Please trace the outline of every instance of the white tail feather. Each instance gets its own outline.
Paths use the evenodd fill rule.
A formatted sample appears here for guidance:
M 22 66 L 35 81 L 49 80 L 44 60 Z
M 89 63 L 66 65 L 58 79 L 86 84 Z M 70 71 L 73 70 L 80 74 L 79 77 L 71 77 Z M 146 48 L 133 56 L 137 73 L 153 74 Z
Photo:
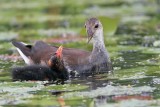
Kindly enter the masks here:
M 21 56 L 25 62 L 26 64 L 30 65 L 31 63 L 29 58 L 23 54 L 23 53 L 18 47 L 17 49 L 18 51 Z

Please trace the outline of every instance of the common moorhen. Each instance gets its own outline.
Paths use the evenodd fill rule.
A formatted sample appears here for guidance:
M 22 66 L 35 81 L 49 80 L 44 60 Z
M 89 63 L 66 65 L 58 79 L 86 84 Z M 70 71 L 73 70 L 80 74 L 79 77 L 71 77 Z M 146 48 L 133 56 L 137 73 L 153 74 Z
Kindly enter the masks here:
M 92 52 L 90 52 L 78 49 L 68 48 L 64 48 L 63 51 L 63 60 L 68 64 L 67 66 L 68 70 L 75 71 L 76 71 L 80 74 L 83 74 L 88 73 L 88 74 L 92 73 L 107 72 L 112 70 L 112 65 L 107 51 L 105 47 L 103 33 L 103 27 L 101 23 L 98 19 L 94 18 L 91 18 L 87 20 L 85 24 L 86 31 L 88 35 L 88 43 L 92 38 L 93 40 L 93 48 Z M 46 61 L 47 62 L 51 56 L 53 52 L 57 50 L 57 48 L 58 47 L 49 45 L 41 41 L 37 41 L 32 47 L 32 45 L 28 45 L 21 42 L 13 41 L 12 43 L 18 50 L 20 54 L 26 63 L 30 65 L 31 64 L 36 64 L 47 65 Z
M 22 67 L 16 67 L 12 69 L 12 77 L 13 81 L 17 81 L 18 80 L 22 81 L 27 80 L 39 80 L 43 81 L 46 80 L 50 81 L 54 81 L 58 79 L 59 80 L 65 81 L 65 80 L 69 79 L 69 76 L 67 70 L 64 66 L 64 63 L 62 57 L 62 47 L 59 47 L 55 54 L 51 56 L 51 57 L 48 62 L 48 65 L 50 66 L 40 65 L 30 65 Z

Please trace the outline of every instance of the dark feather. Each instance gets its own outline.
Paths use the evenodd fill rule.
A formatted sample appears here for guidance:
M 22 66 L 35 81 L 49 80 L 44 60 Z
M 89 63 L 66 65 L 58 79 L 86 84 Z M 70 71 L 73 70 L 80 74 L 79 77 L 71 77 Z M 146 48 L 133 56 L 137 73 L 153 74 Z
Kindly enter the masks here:
M 12 74 L 12 77 L 13 81 L 17 81 L 18 80 L 22 81 L 27 80 L 25 81 L 32 80 L 38 80 L 42 81 L 46 80 L 51 81 L 55 81 L 57 79 L 66 80 L 68 79 L 68 75 L 63 74 L 63 72 L 61 73 L 62 72 L 57 73 L 58 71 L 54 69 L 52 69 L 46 66 L 38 65 L 29 65 L 31 66 L 16 67 L 11 70 Z M 66 72 L 68 71 L 63 71 Z

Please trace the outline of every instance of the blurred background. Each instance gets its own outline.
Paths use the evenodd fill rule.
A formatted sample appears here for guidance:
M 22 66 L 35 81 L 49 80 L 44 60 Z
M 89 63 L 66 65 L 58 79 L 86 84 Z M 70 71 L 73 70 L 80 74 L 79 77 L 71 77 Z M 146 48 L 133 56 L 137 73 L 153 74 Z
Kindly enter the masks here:
M 160 64 L 160 0 L 0 0 L 0 78 L 1 84 L 0 93 L 3 97 L 1 99 L 0 104 L 4 105 L 7 104 L 15 104 L 11 101 L 15 101 L 15 96 L 11 99 L 6 100 L 8 97 L 4 90 L 13 86 L 17 86 L 13 88 L 16 88 L 20 84 L 20 86 L 32 87 L 34 85 L 29 83 L 28 85 L 21 83 L 16 84 L 11 82 L 11 77 L 9 72 L 10 68 L 16 65 L 24 65 L 24 63 L 14 47 L 12 45 L 10 41 L 15 40 L 21 41 L 25 42 L 29 44 L 34 44 L 35 41 L 42 40 L 49 44 L 58 46 L 62 44 L 65 47 L 78 48 L 87 50 L 92 51 L 92 44 L 87 45 L 86 41 L 86 34 L 84 28 L 85 20 L 91 17 L 96 17 L 101 20 L 104 28 L 104 37 L 107 50 L 109 51 L 114 68 L 115 77 L 104 78 L 110 81 L 111 80 L 114 86 L 120 85 L 121 86 L 128 86 L 134 87 L 133 92 L 138 89 L 135 93 L 142 92 L 145 88 L 139 89 L 140 86 L 145 86 L 149 87 L 149 99 L 144 99 L 143 101 L 133 102 L 133 106 L 134 105 L 142 104 L 142 106 L 146 106 L 155 105 L 160 106 L 158 102 L 160 98 L 159 91 L 160 93 L 160 68 L 159 70 Z M 71 101 L 69 104 L 70 106 L 85 105 L 92 104 L 95 98 L 89 97 L 92 98 L 84 102 L 81 100 L 75 103 Z M 45 102 L 37 102 L 39 97 L 36 96 L 35 100 L 30 104 L 42 106 Z M 116 105 L 118 100 L 110 99 L 112 100 L 102 99 L 106 102 L 112 102 L 112 106 Z M 55 105 L 58 103 L 53 104 L 51 99 L 45 99 L 48 103 L 44 105 Z M 118 101 L 119 104 L 123 107 L 127 106 L 126 103 L 122 103 Z M 4 82 L 8 82 L 8 85 L 4 85 Z M 113 87 L 117 89 L 121 89 L 121 87 Z M 14 94 L 10 91 L 7 91 L 7 93 Z M 47 93 L 41 93 L 42 96 Z M 45 98 L 53 98 L 49 96 Z M 82 84 L 84 85 L 86 81 Z
M 14 39 L 26 42 L 32 42 L 36 40 L 42 40 L 46 41 L 50 43 L 57 42 L 64 43 L 73 41 L 80 41 L 82 34 L 85 36 L 81 31 L 84 26 L 85 20 L 90 17 L 96 17 L 105 16 L 110 18 L 108 22 L 102 24 L 109 28 L 104 31 L 109 30 L 115 33 L 115 35 L 122 35 L 126 34 L 131 35 L 139 35 L 143 36 L 158 35 L 159 29 L 159 0 L 115 0 L 111 1 L 103 0 L 96 1 L 86 0 L 79 1 L 69 0 L 68 1 L 62 0 L 54 1 L 56 0 L 41 0 L 37 1 L 27 0 L 1 0 L 0 3 L 0 39 L 3 43 L 3 41 L 8 41 Z M 67 40 L 52 39 L 54 38 L 63 37 Z M 74 39 L 67 39 L 67 37 L 73 37 L 78 36 Z M 141 42 L 140 38 L 135 42 L 137 43 Z M 116 29 L 116 34 L 115 32 Z

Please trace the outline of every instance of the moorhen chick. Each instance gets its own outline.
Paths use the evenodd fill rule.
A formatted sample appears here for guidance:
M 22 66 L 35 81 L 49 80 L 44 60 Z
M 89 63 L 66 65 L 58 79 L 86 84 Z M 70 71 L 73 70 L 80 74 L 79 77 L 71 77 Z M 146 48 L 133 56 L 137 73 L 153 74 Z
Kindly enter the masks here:
M 65 80 L 69 79 L 69 76 L 67 70 L 64 66 L 64 64 L 62 56 L 62 46 L 60 46 L 54 55 L 52 55 L 48 62 L 48 66 L 42 65 L 30 65 L 22 67 L 16 67 L 12 69 L 12 77 L 13 81 L 17 81 L 18 80 L 22 81 L 27 80 L 38 80 L 42 81 L 46 80 L 50 81 L 54 81 L 58 79 L 59 80 L 65 81 Z
M 101 23 L 98 19 L 94 18 L 91 18 L 87 20 L 85 24 L 86 31 L 88 35 L 88 43 L 92 38 L 93 40 L 93 48 L 92 52 L 89 52 L 84 50 L 69 48 L 64 48 L 63 51 L 63 58 L 67 64 L 68 65 L 64 65 L 67 67 L 68 71 L 77 71 L 77 73 L 82 74 L 90 74 L 94 73 L 107 72 L 112 70 L 112 65 L 110 60 L 109 55 L 105 47 L 103 33 L 103 27 Z M 26 64 L 30 65 L 32 64 L 36 64 L 47 65 L 46 61 L 48 61 L 51 56 L 52 52 L 57 50 L 57 48 L 58 47 L 49 45 L 41 41 L 37 41 L 34 45 L 28 45 L 21 42 L 13 41 L 12 43 L 17 49 L 20 54 L 24 60 Z

